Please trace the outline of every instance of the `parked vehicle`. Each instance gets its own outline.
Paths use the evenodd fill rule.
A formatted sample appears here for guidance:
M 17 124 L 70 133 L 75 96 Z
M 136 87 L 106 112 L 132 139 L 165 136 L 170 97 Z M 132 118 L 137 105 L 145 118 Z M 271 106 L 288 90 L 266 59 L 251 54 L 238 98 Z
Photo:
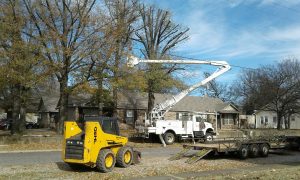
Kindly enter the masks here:
M 39 124 L 35 122 L 26 122 L 26 126 L 25 124 L 26 128 L 27 129 L 35 129 L 39 128 Z
M 0 121 L 0 130 L 10 130 L 12 122 L 12 120 L 10 119 L 4 119 Z M 39 124 L 36 122 L 26 122 L 25 125 L 26 129 L 34 129 L 39 128 Z
M 71 168 L 76 169 L 80 168 L 80 165 L 83 165 L 91 167 L 95 167 L 101 172 L 111 172 L 116 165 L 120 167 L 126 168 L 133 164 L 136 164 L 140 162 L 141 154 L 140 152 L 133 150 L 133 148 L 127 145 L 128 139 L 127 137 L 120 136 L 118 122 L 116 118 L 106 117 L 91 117 L 83 119 L 85 120 L 82 123 L 74 120 L 65 121 L 64 126 L 65 132 L 64 130 L 63 155 L 63 161 L 67 163 Z
M 11 126 L 11 123 L 12 121 L 8 119 L 2 119 L 0 122 L 0 129 L 3 130 L 9 130 Z
M 128 66 L 132 67 L 140 63 L 148 63 L 183 64 L 204 64 L 208 65 L 217 66 L 218 68 L 215 72 L 203 80 L 189 87 L 178 94 L 173 96 L 169 99 L 158 104 L 153 108 L 149 114 L 148 118 L 145 118 L 143 125 L 138 127 L 139 133 L 145 134 L 145 137 L 149 137 L 149 134 L 155 134 L 159 136 L 160 140 L 164 146 L 167 144 L 172 144 L 175 140 L 176 136 L 182 139 L 192 137 L 192 139 L 201 137 L 208 141 L 211 141 L 214 133 L 214 129 L 212 128 L 212 124 L 207 122 L 197 122 L 197 114 L 192 114 L 191 120 L 187 121 L 171 119 L 166 119 L 165 115 L 171 108 L 185 97 L 191 92 L 200 87 L 206 84 L 229 70 L 230 70 L 230 65 L 225 61 L 217 61 L 195 60 L 162 60 L 164 59 L 156 60 L 143 60 L 133 56 L 129 56 L 128 59 Z
M 240 159 L 245 159 L 249 157 L 253 158 L 260 157 L 267 157 L 270 149 L 274 150 L 279 149 L 283 150 L 287 148 L 291 148 L 291 144 L 296 144 L 299 151 L 300 136 L 276 136 L 271 138 L 269 137 L 258 137 L 253 139 L 236 137 L 217 139 L 211 142 L 204 143 L 188 144 L 184 144 L 182 150 L 178 153 L 169 158 L 169 160 L 178 160 L 186 156 L 190 157 L 184 162 L 191 164 L 196 162 L 200 160 L 209 154 L 224 154 L 226 153 L 234 155 L 238 155 Z M 194 154 L 190 154 L 189 150 L 196 150 Z

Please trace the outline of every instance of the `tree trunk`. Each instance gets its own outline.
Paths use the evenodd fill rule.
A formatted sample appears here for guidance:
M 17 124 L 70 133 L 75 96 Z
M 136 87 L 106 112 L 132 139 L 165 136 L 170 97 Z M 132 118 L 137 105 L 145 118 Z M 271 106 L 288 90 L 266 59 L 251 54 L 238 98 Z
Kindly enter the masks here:
M 99 116 L 103 115 L 103 78 L 101 75 L 97 81 L 98 86 L 97 95 L 96 94 L 97 101 L 96 101 L 98 105 L 99 110 L 98 113 Z
M 291 114 L 288 115 L 287 124 L 287 128 L 285 129 L 290 129 L 290 124 Z
M 18 128 L 20 133 L 23 133 L 25 129 L 26 117 L 26 105 L 25 100 L 22 100 L 21 104 L 20 105 L 20 118 Z
M 20 93 L 19 95 L 20 86 L 18 85 L 14 85 L 13 89 L 12 87 L 13 95 L 13 101 L 12 114 L 11 131 L 11 135 L 20 133 L 19 130 L 18 126 L 20 118 L 19 116 L 20 112 Z
M 26 115 L 27 110 L 26 106 L 27 96 L 28 89 L 27 89 L 19 84 L 16 84 L 13 88 L 13 107 L 11 129 L 11 134 L 21 134 L 23 133 L 25 129 Z
M 148 106 L 147 115 L 148 119 L 150 119 L 149 114 L 152 110 L 154 108 L 155 98 L 153 90 L 153 82 L 150 80 L 148 83 Z
M 120 44 L 121 43 L 117 42 L 117 45 L 115 53 L 115 62 L 113 71 L 114 75 L 114 80 L 113 84 L 114 82 L 113 89 L 113 117 L 117 117 L 117 109 L 118 101 L 118 97 L 117 92 L 118 94 L 119 78 L 118 80 L 119 76 L 119 67 L 121 58 L 120 54 L 119 50 L 120 52 Z
M 277 125 L 277 129 L 280 130 L 281 128 L 282 117 L 281 113 L 277 113 L 277 119 L 278 117 Z
M 63 76 L 60 82 L 60 98 L 59 115 L 59 120 L 58 124 L 57 131 L 59 134 L 63 134 L 64 121 L 65 122 L 67 120 L 68 116 L 68 96 L 69 96 L 67 84 L 68 80 L 67 76 Z

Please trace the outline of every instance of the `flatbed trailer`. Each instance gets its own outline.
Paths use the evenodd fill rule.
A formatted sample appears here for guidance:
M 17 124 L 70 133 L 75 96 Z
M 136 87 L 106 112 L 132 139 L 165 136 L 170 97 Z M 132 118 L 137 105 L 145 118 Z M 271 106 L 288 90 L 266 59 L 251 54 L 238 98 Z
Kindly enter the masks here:
M 180 152 L 169 158 L 169 160 L 176 160 L 180 159 L 186 155 L 190 150 L 197 150 L 190 158 L 185 161 L 188 163 L 193 163 L 198 161 L 209 154 L 216 153 L 221 154 L 225 153 L 236 154 L 242 159 L 245 159 L 249 157 L 255 158 L 256 157 L 267 157 L 270 149 L 283 149 L 287 147 L 291 140 L 296 138 L 288 138 L 285 136 L 280 136 L 276 137 L 269 138 L 265 137 L 258 137 L 254 139 L 244 138 L 229 138 L 215 139 L 214 141 L 202 143 L 187 144 L 183 144 L 183 148 Z

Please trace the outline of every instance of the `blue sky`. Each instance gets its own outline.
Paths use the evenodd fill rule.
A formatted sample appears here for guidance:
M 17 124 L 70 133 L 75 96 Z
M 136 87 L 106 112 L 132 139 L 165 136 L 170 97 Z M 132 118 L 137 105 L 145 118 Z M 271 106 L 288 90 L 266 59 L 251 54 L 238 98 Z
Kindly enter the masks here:
M 157 7 L 171 11 L 175 22 L 181 24 L 186 27 L 190 28 L 189 39 L 174 50 L 173 54 L 199 59 L 225 60 L 230 64 L 234 66 L 240 66 L 252 68 L 256 68 L 261 65 L 270 64 L 280 61 L 287 58 L 296 58 L 300 59 L 300 0 L 143 0 L 148 4 L 153 4 Z M 232 67 L 232 70 L 221 77 L 217 80 L 232 83 L 243 69 L 236 67 Z M 189 73 L 194 75 L 201 72 L 196 69 Z

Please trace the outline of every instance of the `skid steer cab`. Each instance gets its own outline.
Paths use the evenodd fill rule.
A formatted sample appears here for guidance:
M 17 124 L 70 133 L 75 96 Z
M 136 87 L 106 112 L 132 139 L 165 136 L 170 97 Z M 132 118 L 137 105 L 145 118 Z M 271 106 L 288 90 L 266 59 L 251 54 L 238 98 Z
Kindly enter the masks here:
M 83 165 L 97 168 L 101 172 L 108 172 L 112 171 L 115 165 L 121 167 L 125 168 L 133 164 L 136 164 L 140 162 L 141 154 L 140 152 L 133 150 L 133 148 L 126 145 L 128 138 L 119 135 L 119 127 L 116 118 L 106 117 L 86 117 L 83 121 L 79 122 L 75 121 L 66 121 L 64 125 L 64 135 L 63 148 L 62 155 L 64 162 L 68 163 L 72 169 L 77 169 Z

